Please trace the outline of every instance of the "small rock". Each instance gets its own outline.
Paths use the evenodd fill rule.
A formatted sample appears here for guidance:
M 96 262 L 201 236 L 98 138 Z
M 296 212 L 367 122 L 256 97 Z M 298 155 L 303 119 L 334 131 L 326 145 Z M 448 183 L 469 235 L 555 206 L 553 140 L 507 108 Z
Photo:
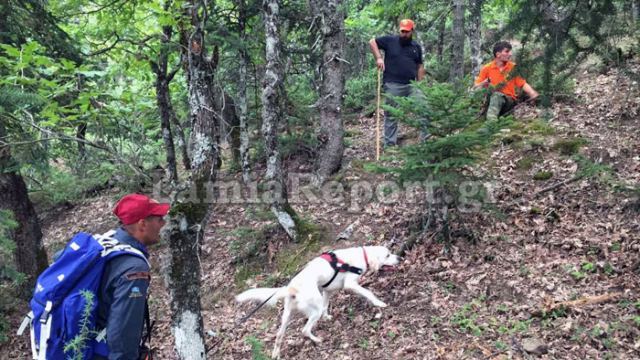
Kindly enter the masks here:
M 539 355 L 548 353 L 548 346 L 541 340 L 537 338 L 524 338 L 522 344 L 524 350 L 529 353 Z
M 358 220 L 351 224 L 339 234 L 337 236 L 336 240 L 348 240 L 351 236 L 354 230 L 355 226 L 357 226 L 359 222 Z

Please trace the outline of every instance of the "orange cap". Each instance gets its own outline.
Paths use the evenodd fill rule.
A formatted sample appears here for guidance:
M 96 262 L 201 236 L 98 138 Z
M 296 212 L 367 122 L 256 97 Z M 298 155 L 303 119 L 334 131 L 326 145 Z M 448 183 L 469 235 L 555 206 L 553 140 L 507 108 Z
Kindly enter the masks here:
M 401 31 L 412 31 L 414 27 L 414 23 L 412 20 L 408 19 L 404 19 L 400 21 L 399 27 Z

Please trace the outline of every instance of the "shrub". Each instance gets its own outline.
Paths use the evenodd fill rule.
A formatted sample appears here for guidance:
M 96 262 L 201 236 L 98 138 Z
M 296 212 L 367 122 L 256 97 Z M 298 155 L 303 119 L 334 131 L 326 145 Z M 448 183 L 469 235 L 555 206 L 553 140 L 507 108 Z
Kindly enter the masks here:
M 359 76 L 348 79 L 345 84 L 345 90 L 344 107 L 347 112 L 358 112 L 365 108 L 374 101 L 375 101 L 377 89 L 377 78 L 376 69 L 371 69 L 362 73 Z
M 9 313 L 8 309 L 14 305 L 15 297 L 13 296 L 14 290 L 18 288 L 25 278 L 23 274 L 19 273 L 16 269 L 12 260 L 15 249 L 15 243 L 9 237 L 9 232 L 19 225 L 14 221 L 12 212 L 5 210 L 0 210 L 0 343 L 4 342 L 8 340 L 6 332 L 12 330 L 8 328 L 8 324 L 5 317 Z

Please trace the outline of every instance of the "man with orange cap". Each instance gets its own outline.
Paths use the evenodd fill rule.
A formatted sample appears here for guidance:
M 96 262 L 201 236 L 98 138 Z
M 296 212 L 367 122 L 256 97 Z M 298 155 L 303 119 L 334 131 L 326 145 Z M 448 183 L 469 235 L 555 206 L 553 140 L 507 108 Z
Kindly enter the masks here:
M 377 65 L 378 69 L 384 71 L 383 80 L 385 94 L 393 96 L 414 97 L 423 98 L 423 94 L 412 86 L 411 81 L 421 81 L 425 75 L 425 70 L 423 64 L 421 47 L 413 40 L 414 22 L 408 18 L 400 21 L 399 27 L 400 35 L 389 35 L 371 39 L 369 43 Z M 397 122 L 389 113 L 385 111 L 384 140 L 385 147 L 397 145 Z M 387 103 L 394 106 L 395 102 L 389 97 Z M 426 138 L 426 129 L 422 128 L 422 135 Z M 380 50 L 384 50 L 385 56 L 383 60 Z M 426 128 L 426 118 L 423 123 Z
M 147 292 L 150 280 L 150 268 L 147 261 L 138 256 L 125 254 L 111 259 L 106 266 L 101 281 L 98 297 L 97 329 L 106 329 L 106 346 L 97 346 L 95 360 L 103 359 L 116 360 L 129 360 L 142 358 L 140 352 L 141 339 L 145 321 L 148 317 Z M 138 194 L 129 194 L 120 199 L 113 211 L 120 222 L 121 226 L 112 237 L 120 243 L 128 245 L 138 250 L 148 259 L 147 246 L 158 243 L 160 239 L 160 230 L 165 224 L 164 216 L 169 212 L 169 204 L 162 204 L 144 195 Z

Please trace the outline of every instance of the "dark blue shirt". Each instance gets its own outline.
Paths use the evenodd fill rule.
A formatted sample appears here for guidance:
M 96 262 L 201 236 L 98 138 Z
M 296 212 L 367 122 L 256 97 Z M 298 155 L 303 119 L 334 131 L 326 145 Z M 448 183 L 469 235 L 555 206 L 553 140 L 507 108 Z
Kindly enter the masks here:
M 145 306 L 150 279 L 149 274 L 150 268 L 146 261 L 138 256 L 124 254 L 111 259 L 105 267 L 99 291 L 99 311 L 97 321 L 97 329 L 107 328 L 107 342 L 109 349 L 109 360 L 131 360 L 138 359 L 139 346 L 141 341 L 145 316 Z M 127 244 L 139 250 L 148 258 L 147 248 L 120 227 L 113 237 L 122 243 Z
M 398 35 L 377 37 L 375 40 L 379 49 L 383 50 L 385 54 L 384 62 L 385 66 L 383 81 L 385 83 L 394 82 L 392 83 L 408 84 L 412 81 L 417 79 L 417 74 L 418 66 L 423 63 L 422 58 L 422 51 L 420 46 L 413 40 L 403 46 Z

